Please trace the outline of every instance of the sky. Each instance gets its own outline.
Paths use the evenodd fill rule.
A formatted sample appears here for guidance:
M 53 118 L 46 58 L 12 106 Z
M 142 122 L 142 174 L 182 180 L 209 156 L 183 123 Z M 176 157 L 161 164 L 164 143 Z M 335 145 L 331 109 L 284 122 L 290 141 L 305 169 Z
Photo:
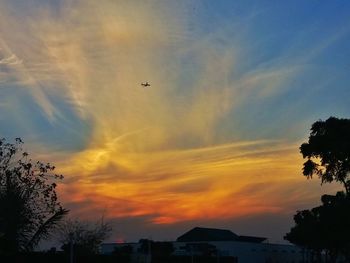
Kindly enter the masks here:
M 20 136 L 34 158 L 53 163 L 65 177 L 57 189 L 62 205 L 71 210 L 70 217 L 88 220 L 107 218 L 115 226 L 109 241 L 136 241 L 141 238 L 173 240 L 194 226 L 225 228 L 238 234 L 264 236 L 272 242 L 283 242 L 283 237 L 293 224 L 293 215 L 299 210 L 320 205 L 320 195 L 341 189 L 339 185 L 321 185 L 318 179 L 306 180 L 301 171 L 303 161 L 298 147 L 307 140 L 311 124 L 320 119 L 324 120 L 331 116 L 349 118 L 350 87 L 350 2 L 342 0 L 277 1 L 171 0 L 99 0 L 0 0 L 0 135 L 10 140 Z M 147 80 L 152 86 L 145 88 L 140 85 Z

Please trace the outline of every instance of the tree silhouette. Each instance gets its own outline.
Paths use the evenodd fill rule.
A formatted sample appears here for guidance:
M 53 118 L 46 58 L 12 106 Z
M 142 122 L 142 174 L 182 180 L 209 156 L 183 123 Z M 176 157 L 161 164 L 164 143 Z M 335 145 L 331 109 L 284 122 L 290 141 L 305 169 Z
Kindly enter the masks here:
M 74 254 L 80 255 L 93 254 L 97 254 L 99 251 L 99 247 L 102 242 L 107 238 L 112 230 L 111 226 L 108 222 L 104 222 L 102 217 L 101 221 L 95 222 L 87 222 L 76 220 L 67 220 L 62 224 L 58 227 L 59 241 L 62 245 L 62 249 L 67 252 L 70 252 L 71 246 L 73 246 Z
M 49 237 L 57 223 L 69 212 L 59 204 L 55 189 L 56 187 L 56 181 L 64 177 L 53 173 L 55 167 L 48 163 L 43 163 L 39 161 L 35 162 L 30 159 L 29 154 L 22 149 L 23 142 L 20 138 L 16 138 L 15 143 L 7 143 L 5 139 L 0 139 L 0 253 L 6 254 L 10 254 L 22 251 L 31 251 L 38 245 L 39 241 Z
M 350 263 L 350 199 L 342 192 L 338 192 L 335 196 L 331 195 L 323 195 L 321 199 L 322 205 L 309 210 L 300 211 L 293 217 L 296 224 L 284 238 L 294 244 L 314 250 L 319 254 L 324 250 L 331 261 L 331 262 L 335 262 L 338 256 L 341 255 Z
M 313 124 L 311 128 L 311 131 L 308 142 L 301 145 L 300 150 L 304 158 L 308 159 L 303 166 L 303 174 L 309 178 L 311 178 L 315 174 L 321 178 L 322 183 L 336 181 L 342 183 L 348 195 L 350 192 L 350 178 L 349 180 L 350 172 L 350 119 L 340 119 L 333 117 L 331 117 L 325 121 L 318 121 Z
M 339 192 L 335 195 L 324 195 L 321 197 L 322 205 L 308 210 L 298 211 L 294 217 L 295 225 L 290 232 L 286 234 L 284 238 L 292 243 L 305 247 L 314 251 L 320 256 L 322 251 L 329 258 L 330 262 L 336 262 L 340 254 L 346 262 L 350 262 L 350 156 L 350 120 L 331 117 L 325 121 L 317 121 L 312 126 L 308 142 L 301 145 L 300 151 L 307 160 L 303 165 L 303 174 L 309 178 L 316 174 L 321 179 L 322 183 L 329 183 L 335 181 L 339 182 L 344 186 L 345 192 Z M 318 262 L 322 259 L 318 257 Z

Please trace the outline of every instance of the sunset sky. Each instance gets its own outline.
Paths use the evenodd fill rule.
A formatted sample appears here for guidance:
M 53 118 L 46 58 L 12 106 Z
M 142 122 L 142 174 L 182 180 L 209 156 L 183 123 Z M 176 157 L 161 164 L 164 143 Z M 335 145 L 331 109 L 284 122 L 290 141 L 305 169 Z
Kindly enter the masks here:
M 136 241 L 140 238 L 171 240 L 195 226 L 226 228 L 240 234 L 265 236 L 279 243 L 293 224 L 292 216 L 298 210 L 317 206 L 323 193 L 334 193 L 341 187 L 337 184 L 320 186 L 320 180 L 307 180 L 301 175 L 302 160 L 298 147 L 307 139 L 311 125 L 314 121 L 332 116 L 350 118 L 350 1 L 295 0 L 291 1 L 157 0 L 0 0 L 0 137 L 11 139 L 21 137 L 33 158 L 52 162 L 65 177 L 58 189 L 62 204 L 71 211 L 71 216 L 91 220 L 104 216 L 114 224 L 113 240 Z M 148 80 L 152 87 L 143 88 L 140 84 Z

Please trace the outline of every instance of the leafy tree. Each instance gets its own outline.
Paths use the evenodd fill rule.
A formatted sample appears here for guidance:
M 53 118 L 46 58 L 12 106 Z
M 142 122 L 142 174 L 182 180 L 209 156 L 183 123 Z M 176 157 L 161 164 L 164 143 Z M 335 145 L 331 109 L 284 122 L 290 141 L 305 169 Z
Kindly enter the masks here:
M 340 119 L 333 117 L 331 117 L 325 121 L 318 121 L 313 124 L 311 128 L 311 131 L 308 142 L 301 145 L 300 150 L 304 158 L 308 159 L 303 166 L 303 174 L 309 178 L 311 178 L 315 174 L 321 178 L 322 183 L 336 181 L 342 183 L 348 195 L 350 192 L 350 119 Z
M 332 262 L 336 262 L 338 256 L 342 255 L 344 259 L 350 262 L 350 156 L 350 119 L 340 119 L 331 117 L 325 121 L 317 121 L 312 126 L 308 142 L 301 145 L 300 151 L 307 160 L 303 165 L 303 174 L 309 178 L 316 174 L 321 179 L 322 183 L 339 182 L 344 186 L 345 192 L 339 192 L 335 195 L 324 195 L 321 197 L 322 205 L 308 210 L 298 211 L 294 217 L 295 225 L 290 232 L 286 234 L 285 239 L 293 243 L 316 251 L 319 256 L 323 250 Z
M 68 212 L 59 203 L 55 189 L 56 187 L 56 181 L 62 179 L 63 175 L 58 175 L 53 172 L 55 167 L 48 163 L 36 162 L 29 158 L 29 154 L 22 149 L 23 142 L 20 138 L 16 138 L 15 143 L 7 143 L 5 139 L 0 139 L 0 253 L 13 253 L 33 250 L 42 239 L 48 238 L 57 224 Z
M 71 244 L 73 245 L 74 254 L 80 255 L 89 254 L 97 254 L 99 251 L 99 247 L 102 242 L 108 237 L 112 229 L 109 223 L 105 222 L 101 218 L 101 221 L 93 223 L 76 220 L 67 220 L 62 224 L 60 226 L 58 231 L 60 238 L 59 242 L 62 244 L 62 249 L 67 252 L 70 252 Z
M 285 239 L 295 244 L 318 252 L 319 253 L 324 250 L 332 262 L 335 262 L 336 258 L 341 255 L 350 262 L 350 198 L 342 192 L 338 192 L 335 196 L 331 195 L 323 195 L 321 199 L 322 205 L 309 210 L 300 211 L 293 217 L 296 224 L 289 233 L 286 234 Z

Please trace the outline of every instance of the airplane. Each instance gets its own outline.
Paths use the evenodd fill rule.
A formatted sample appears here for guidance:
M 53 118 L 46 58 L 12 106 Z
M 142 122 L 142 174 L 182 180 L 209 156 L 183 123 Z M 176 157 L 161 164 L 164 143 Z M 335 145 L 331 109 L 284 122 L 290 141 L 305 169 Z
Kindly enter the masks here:
M 152 86 L 147 82 L 143 83 L 140 84 L 144 87 L 147 87 Z

